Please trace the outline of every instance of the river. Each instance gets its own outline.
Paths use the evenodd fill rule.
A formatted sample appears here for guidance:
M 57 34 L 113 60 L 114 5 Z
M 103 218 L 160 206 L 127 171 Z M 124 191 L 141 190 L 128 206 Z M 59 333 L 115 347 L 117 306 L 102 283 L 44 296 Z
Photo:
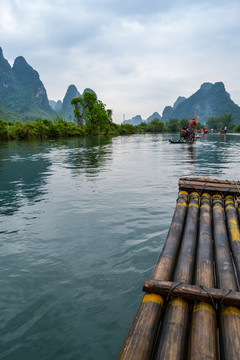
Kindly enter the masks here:
M 80 139 L 21 142 L 0 142 L 0 210 L 0 230 L 1 234 L 0 251 L 1 290 L 0 295 L 0 359 L 17 360 L 40 360 L 51 359 L 66 360 L 117 359 L 125 336 L 143 295 L 141 290 L 145 279 L 151 276 L 168 231 L 175 206 L 178 190 L 178 178 L 184 176 L 197 177 L 208 176 L 218 179 L 240 180 L 240 136 L 235 134 L 220 135 L 216 134 L 203 135 L 194 145 L 170 144 L 168 140 L 178 135 L 147 134 L 108 138 L 102 137 Z

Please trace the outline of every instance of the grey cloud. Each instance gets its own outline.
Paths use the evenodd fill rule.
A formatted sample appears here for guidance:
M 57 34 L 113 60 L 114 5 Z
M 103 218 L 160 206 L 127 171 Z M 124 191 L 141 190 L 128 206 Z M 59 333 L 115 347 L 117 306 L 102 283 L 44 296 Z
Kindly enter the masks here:
M 121 2 L 116 0 L 54 0 L 16 1 L 10 0 L 1 4 L 0 23 L 0 32 L 1 46 L 7 59 L 12 60 L 19 55 L 24 56 L 30 65 L 38 71 L 51 99 L 62 99 L 69 84 L 74 83 L 81 93 L 86 87 L 92 88 L 101 96 L 104 103 L 115 112 L 129 112 L 128 118 L 141 112 L 143 118 L 148 116 L 154 111 L 162 112 L 165 105 L 172 105 L 179 95 L 189 96 L 205 81 L 224 81 L 228 91 L 234 90 L 234 101 L 240 101 L 240 91 L 238 83 L 239 63 L 239 37 L 240 25 L 238 17 L 240 6 L 239 1 L 208 0 L 204 1 L 194 0 L 151 1 L 135 0 Z

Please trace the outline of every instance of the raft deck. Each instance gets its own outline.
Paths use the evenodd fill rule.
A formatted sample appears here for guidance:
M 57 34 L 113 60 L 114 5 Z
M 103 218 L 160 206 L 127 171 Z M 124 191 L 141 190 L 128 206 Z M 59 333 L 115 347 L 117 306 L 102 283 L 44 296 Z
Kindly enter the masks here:
M 193 360 L 212 359 L 240 359 L 240 294 L 239 290 L 240 268 L 240 182 L 211 179 L 206 178 L 179 178 L 179 192 L 174 213 L 167 237 L 151 278 L 146 280 L 143 287 L 144 296 L 129 330 L 119 356 L 120 360 L 139 359 L 189 359 Z

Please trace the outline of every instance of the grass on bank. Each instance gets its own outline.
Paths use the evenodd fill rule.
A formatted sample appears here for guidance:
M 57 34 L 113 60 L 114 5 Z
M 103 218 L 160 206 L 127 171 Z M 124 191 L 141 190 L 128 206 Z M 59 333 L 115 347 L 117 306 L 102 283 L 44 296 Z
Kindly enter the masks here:
M 85 126 L 80 126 L 73 122 L 69 122 L 58 116 L 50 120 L 44 119 L 37 119 L 34 121 L 23 123 L 18 122 L 14 123 L 0 120 L 0 140 L 13 140 L 36 139 L 50 139 L 59 138 L 80 137 L 92 135 L 124 135 L 128 135 L 143 132 L 162 132 L 163 128 L 163 123 L 160 125 L 149 124 L 136 127 L 130 124 L 122 124 L 120 125 L 113 123 L 108 124 L 102 132 L 93 133 L 91 127 Z
M 37 119 L 34 121 L 23 123 L 18 122 L 14 123 L 5 121 L 0 119 L 0 140 L 48 139 L 61 138 L 80 137 L 92 135 L 101 135 L 105 134 L 114 136 L 123 135 L 129 135 L 139 133 L 147 133 L 180 132 L 184 122 L 188 122 L 184 119 L 180 120 L 172 119 L 165 124 L 156 118 L 149 123 L 144 122 L 137 126 L 134 126 L 130 124 L 123 124 L 119 125 L 111 122 L 106 126 L 102 132 L 93 132 L 91 127 L 87 126 L 80 126 L 73 122 L 69 122 L 58 116 L 57 116 L 51 120 L 44 119 Z M 240 132 L 240 123 L 232 130 L 236 132 Z

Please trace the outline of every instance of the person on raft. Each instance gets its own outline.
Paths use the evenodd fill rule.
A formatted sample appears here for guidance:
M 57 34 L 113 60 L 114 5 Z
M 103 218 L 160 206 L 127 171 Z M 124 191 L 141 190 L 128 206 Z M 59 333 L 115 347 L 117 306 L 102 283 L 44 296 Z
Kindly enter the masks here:
M 190 141 L 194 140 L 195 136 L 194 127 L 195 127 L 197 123 L 195 118 L 192 118 L 189 123 L 188 132 L 188 138 Z
M 186 140 L 188 137 L 188 129 L 187 131 L 186 127 L 183 127 L 180 134 L 180 138 L 184 140 Z

